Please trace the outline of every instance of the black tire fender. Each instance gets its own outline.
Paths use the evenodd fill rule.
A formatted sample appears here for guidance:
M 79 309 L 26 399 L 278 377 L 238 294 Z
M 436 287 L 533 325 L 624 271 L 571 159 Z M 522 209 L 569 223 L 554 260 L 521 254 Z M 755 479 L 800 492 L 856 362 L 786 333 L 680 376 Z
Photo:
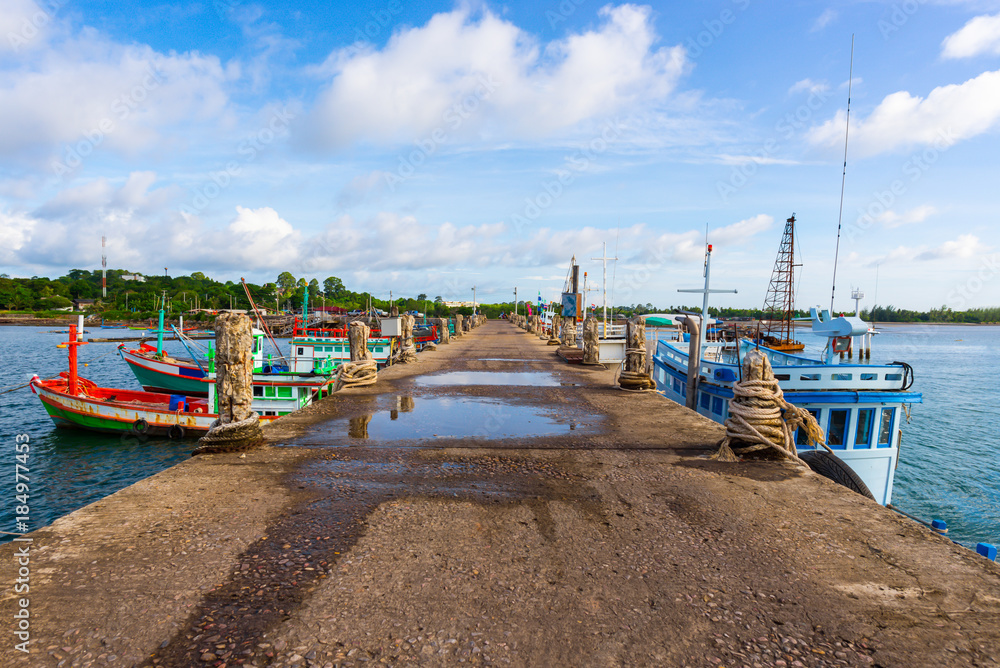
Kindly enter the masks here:
M 178 424 L 174 424 L 169 428 L 167 436 L 172 440 L 180 440 L 184 438 L 186 433 L 184 427 Z
M 799 453 L 799 457 L 816 473 L 831 480 L 868 498 L 875 500 L 874 496 L 862 479 L 845 462 L 835 455 L 824 450 L 813 450 Z
M 132 425 L 132 431 L 137 434 L 144 434 L 149 430 L 149 425 L 147 421 L 142 418 L 138 418 Z

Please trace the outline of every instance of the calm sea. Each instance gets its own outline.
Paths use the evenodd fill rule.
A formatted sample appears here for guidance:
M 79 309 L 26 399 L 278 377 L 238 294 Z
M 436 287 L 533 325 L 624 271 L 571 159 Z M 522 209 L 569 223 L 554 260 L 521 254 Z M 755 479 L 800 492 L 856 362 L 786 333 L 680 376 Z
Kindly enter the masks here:
M 913 389 L 923 393 L 924 403 L 913 408 L 911 424 L 903 425 L 903 442 L 892 502 L 901 509 L 923 519 L 941 518 L 948 522 L 950 538 L 970 547 L 981 541 L 1000 543 L 1000 452 L 993 447 L 999 434 L 995 414 L 1000 403 L 1000 387 L 993 374 L 1000 365 L 1000 327 L 907 326 L 883 328 L 883 333 L 875 337 L 872 362 L 908 361 L 914 368 L 916 381 Z M 4 444 L 0 464 L 10 472 L 0 490 L 7 497 L 0 520 L 1 531 L 15 531 L 13 485 L 15 435 L 26 434 L 30 436 L 30 529 L 34 529 L 187 458 L 194 441 L 139 440 L 55 428 L 36 397 L 27 389 L 0 394 L 0 436 Z M 0 327 L 0 390 L 26 383 L 35 372 L 45 378 L 66 369 L 66 350 L 55 347 L 67 336 L 50 328 Z M 80 374 L 108 387 L 138 387 L 133 375 L 114 351 L 116 344 L 93 343 L 80 349 Z M 92 336 L 127 336 L 136 332 L 94 329 Z M 807 346 L 814 350 L 823 344 L 818 338 L 805 335 Z M 178 342 L 166 342 L 165 349 L 181 355 L 183 350 Z

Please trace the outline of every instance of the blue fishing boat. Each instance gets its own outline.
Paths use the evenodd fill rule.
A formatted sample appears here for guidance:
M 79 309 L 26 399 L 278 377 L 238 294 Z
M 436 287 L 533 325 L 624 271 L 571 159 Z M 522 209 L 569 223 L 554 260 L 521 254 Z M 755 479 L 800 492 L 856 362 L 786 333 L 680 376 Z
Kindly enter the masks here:
M 899 453 L 902 422 L 908 418 L 911 404 L 922 403 L 922 394 L 910 390 L 914 379 L 912 367 L 903 361 L 886 364 L 844 363 L 839 354 L 849 348 L 850 342 L 867 336 L 869 326 L 857 316 L 831 317 L 829 311 L 811 308 L 812 333 L 828 339 L 823 352 L 816 357 L 773 350 L 746 339 L 731 341 L 707 341 L 693 346 L 683 342 L 683 334 L 679 329 L 666 339 L 658 340 L 653 358 L 653 378 L 660 393 L 714 421 L 724 423 L 729 416 L 729 400 L 734 397 L 733 386 L 741 377 L 740 361 L 751 348 L 758 348 L 767 356 L 786 401 L 813 414 L 826 436 L 826 443 L 863 484 L 878 503 L 886 505 L 891 502 L 894 475 Z M 693 347 L 701 351 L 693 397 L 688 395 L 689 350 Z M 796 434 L 796 446 L 800 453 L 817 450 L 822 447 L 810 443 L 801 428 Z M 707 283 L 710 249 L 706 256 L 706 303 L 709 290 Z

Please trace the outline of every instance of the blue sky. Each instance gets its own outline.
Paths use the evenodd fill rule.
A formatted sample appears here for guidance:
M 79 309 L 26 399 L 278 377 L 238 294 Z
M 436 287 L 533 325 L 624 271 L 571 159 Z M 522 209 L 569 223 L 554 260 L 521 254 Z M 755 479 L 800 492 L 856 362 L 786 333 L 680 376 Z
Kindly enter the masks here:
M 852 286 L 866 291 L 866 301 L 909 308 L 994 306 L 1000 303 L 996 173 L 1000 162 L 1000 1 L 763 3 L 751 0 L 607 5 L 587 0 L 452 3 L 379 0 L 369 3 L 211 1 L 161 5 L 67 0 L 0 0 L 0 270 L 13 276 L 60 275 L 70 268 L 100 268 L 101 235 L 108 237 L 109 265 L 146 273 L 202 271 L 219 279 L 269 281 L 285 270 L 306 279 L 340 276 L 351 289 L 460 299 L 507 300 L 512 294 L 558 296 L 572 255 L 599 285 L 602 242 L 619 258 L 609 279 L 616 303 L 693 304 L 675 290 L 700 286 L 706 225 L 713 252 L 713 285 L 740 293 L 713 297 L 714 305 L 760 306 L 763 302 L 785 218 L 797 216 L 798 306 L 829 305 L 840 196 L 852 34 L 855 40 L 849 153 L 837 287 L 837 309 L 847 309 Z

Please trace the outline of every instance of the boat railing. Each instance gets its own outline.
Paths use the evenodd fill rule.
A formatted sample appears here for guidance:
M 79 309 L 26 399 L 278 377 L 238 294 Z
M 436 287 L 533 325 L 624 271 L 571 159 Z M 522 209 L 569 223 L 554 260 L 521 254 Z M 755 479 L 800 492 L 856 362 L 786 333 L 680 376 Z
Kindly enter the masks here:
M 598 321 L 598 334 L 599 338 L 624 338 L 626 335 L 626 325 L 622 324 L 608 324 L 607 329 L 607 334 L 605 334 L 605 327 L 603 321 Z M 582 323 L 578 323 L 577 328 L 577 338 L 582 341 L 583 331 L 583 327 Z
M 860 391 L 903 390 L 905 376 L 903 367 L 898 365 L 842 364 L 814 364 L 807 369 L 801 364 L 778 365 L 771 365 L 775 378 L 781 382 L 783 391 L 847 390 Z M 714 383 L 729 385 L 739 376 L 738 363 L 716 362 L 703 359 L 700 368 L 700 375 Z M 665 341 L 658 341 L 656 356 L 664 363 L 672 362 L 672 366 L 686 373 L 688 362 L 688 354 Z

